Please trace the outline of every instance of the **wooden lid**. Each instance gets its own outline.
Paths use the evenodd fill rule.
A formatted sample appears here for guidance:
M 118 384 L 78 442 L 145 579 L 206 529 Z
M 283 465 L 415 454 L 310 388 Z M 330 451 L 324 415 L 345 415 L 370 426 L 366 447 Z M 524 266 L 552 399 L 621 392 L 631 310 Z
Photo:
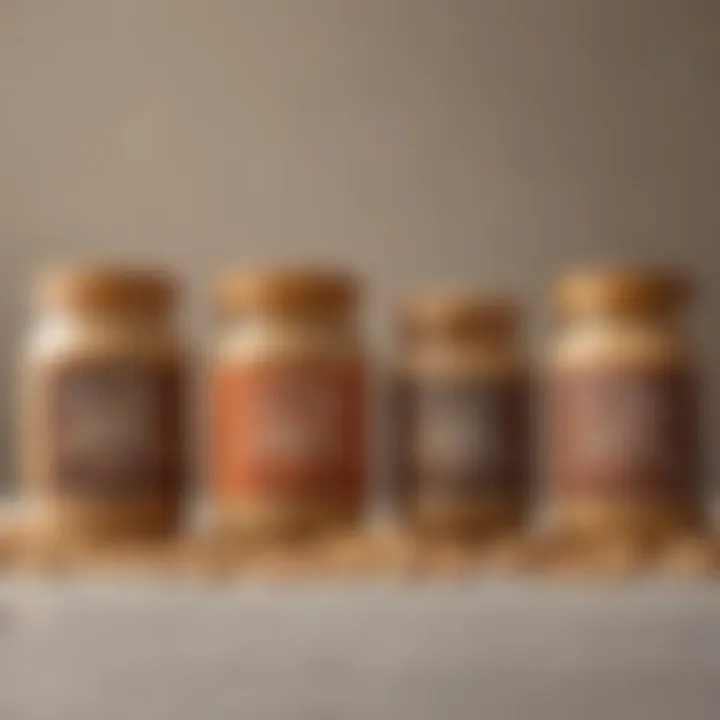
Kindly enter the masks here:
M 65 268 L 54 268 L 40 276 L 37 286 L 37 295 L 41 305 L 52 308 L 64 308 L 81 312 L 132 313 L 163 315 L 169 312 L 175 300 L 176 294 L 175 284 L 169 276 L 161 272 L 145 269 L 121 266 L 78 266 Z
M 216 296 L 218 309 L 225 314 L 241 314 L 247 312 L 262 312 L 281 315 L 303 315 L 340 316 L 349 314 L 356 306 L 359 293 L 358 284 L 352 276 L 341 272 L 318 270 L 271 270 L 262 272 L 232 274 L 218 279 Z
M 512 336 L 517 332 L 520 322 L 520 311 L 516 303 L 506 297 L 485 295 L 474 292 L 452 291 L 436 291 L 431 293 L 423 294 L 410 299 L 402 305 L 399 312 L 398 323 L 401 333 L 410 338 L 426 335 L 442 335 L 462 337 L 480 337 L 507 338 Z
M 564 315 L 571 315 L 600 312 L 615 314 L 632 314 L 672 312 L 682 306 L 691 296 L 691 286 L 688 278 L 680 273 L 661 269 L 614 270 L 608 269 L 572 273 L 561 279 L 555 287 L 555 301 L 558 312 Z

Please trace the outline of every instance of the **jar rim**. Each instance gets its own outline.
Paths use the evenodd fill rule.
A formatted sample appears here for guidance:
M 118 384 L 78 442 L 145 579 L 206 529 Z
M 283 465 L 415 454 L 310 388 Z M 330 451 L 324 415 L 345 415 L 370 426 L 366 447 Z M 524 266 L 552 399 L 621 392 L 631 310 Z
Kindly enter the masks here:
M 654 267 L 639 268 L 594 268 L 568 273 L 557 281 L 554 291 L 556 311 L 564 317 L 602 312 L 618 315 L 673 313 L 688 302 L 692 294 L 692 284 L 690 278 L 680 271 Z
M 222 276 L 216 281 L 215 288 L 216 307 L 221 313 L 230 315 L 257 312 L 284 315 L 334 315 L 348 313 L 356 306 L 359 294 L 359 284 L 355 277 L 343 271 L 324 269 L 296 269 L 273 269 L 262 271 L 242 271 Z
M 91 265 L 87 264 L 50 268 L 39 275 L 36 282 L 36 298 L 42 308 L 65 309 L 78 312 L 139 313 L 154 315 L 166 315 L 175 303 L 177 290 L 175 280 L 166 272 L 146 267 L 122 265 Z
M 412 296 L 401 303 L 397 315 L 397 322 L 400 332 L 406 335 L 417 336 L 428 334 L 467 335 L 493 335 L 509 337 L 517 332 L 521 319 L 521 312 L 517 303 L 510 296 L 473 290 L 454 288 L 456 289 L 437 289 Z

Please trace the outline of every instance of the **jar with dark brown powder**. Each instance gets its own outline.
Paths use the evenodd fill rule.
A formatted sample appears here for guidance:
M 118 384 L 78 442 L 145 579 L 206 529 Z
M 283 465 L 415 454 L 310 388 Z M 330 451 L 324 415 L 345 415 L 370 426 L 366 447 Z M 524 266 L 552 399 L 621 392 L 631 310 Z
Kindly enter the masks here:
M 698 414 L 695 364 L 683 322 L 683 311 L 691 292 L 686 279 L 670 271 L 594 271 L 568 276 L 558 284 L 556 298 L 561 324 L 551 350 L 548 384 L 551 517 L 556 527 L 576 532 L 607 534 L 653 535 L 680 528 L 697 526 L 701 519 Z
M 173 281 L 161 273 L 117 267 L 82 267 L 52 271 L 42 278 L 38 286 L 39 317 L 29 337 L 23 359 L 23 449 L 25 481 L 33 528 L 57 537 L 88 540 L 163 534 L 177 530 L 185 472 L 182 389 L 183 350 L 172 320 L 175 293 Z
M 519 313 L 515 305 L 507 300 L 460 293 L 436 293 L 422 296 L 404 305 L 399 316 L 401 347 L 395 383 L 395 442 L 396 474 L 401 512 L 406 521 L 421 532 L 446 535 L 488 535 L 517 525 L 522 521 L 527 502 L 528 430 L 528 387 L 527 366 L 518 338 Z

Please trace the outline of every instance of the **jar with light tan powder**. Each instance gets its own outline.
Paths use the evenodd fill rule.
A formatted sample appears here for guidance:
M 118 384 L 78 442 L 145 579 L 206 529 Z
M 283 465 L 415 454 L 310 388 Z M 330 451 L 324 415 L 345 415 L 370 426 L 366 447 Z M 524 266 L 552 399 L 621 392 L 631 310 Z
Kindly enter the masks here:
M 327 530 L 356 521 L 363 507 L 366 460 L 366 414 L 365 365 L 357 322 L 358 287 L 350 276 L 324 271 L 277 271 L 264 273 L 231 275 L 218 283 L 218 302 L 222 325 L 211 357 L 211 494 L 216 527 L 221 531 L 248 536 L 282 537 Z
M 488 298 L 474 294 L 445 292 L 425 295 L 407 303 L 400 311 L 399 328 L 401 346 L 395 385 L 395 441 L 396 475 L 401 513 L 407 522 L 422 533 L 456 536 L 489 535 L 521 524 L 527 504 L 528 432 L 528 377 L 526 357 L 519 341 L 519 311 L 514 304 L 502 298 Z
M 685 278 L 669 272 L 649 271 L 601 271 L 570 275 L 557 284 L 556 299 L 561 325 L 551 349 L 549 373 L 550 467 L 549 489 L 550 517 L 554 527 L 574 533 L 652 537 L 701 524 L 696 367 L 682 321 L 682 314 L 691 291 Z
M 34 530 L 61 538 L 93 540 L 166 534 L 177 530 L 185 471 L 182 388 L 183 350 L 172 320 L 175 292 L 174 283 L 162 273 L 115 267 L 90 267 L 50 271 L 38 284 L 39 317 L 27 340 L 23 361 L 23 449 L 25 482 Z

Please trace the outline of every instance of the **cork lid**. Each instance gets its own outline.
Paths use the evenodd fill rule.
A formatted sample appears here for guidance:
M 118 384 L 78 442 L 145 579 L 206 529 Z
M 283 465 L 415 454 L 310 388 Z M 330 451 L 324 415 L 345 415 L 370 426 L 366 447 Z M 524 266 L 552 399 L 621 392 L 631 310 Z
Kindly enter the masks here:
M 662 269 L 648 268 L 631 270 L 614 269 L 594 270 L 572 273 L 560 279 L 555 288 L 555 302 L 557 310 L 561 315 L 576 315 L 603 312 L 616 315 L 649 313 L 660 314 L 679 309 L 691 296 L 691 285 L 687 277 L 681 273 Z
M 63 308 L 76 312 L 132 313 L 161 316 L 168 313 L 175 301 L 176 287 L 171 277 L 160 271 L 124 266 L 75 266 L 63 268 L 54 268 L 42 274 L 38 280 L 36 294 L 41 306 L 49 308 Z
M 350 274 L 327 270 L 299 270 L 276 270 L 230 274 L 217 280 L 216 297 L 218 310 L 223 314 L 232 315 L 255 312 L 263 312 L 276 315 L 339 317 L 349 315 L 356 308 L 359 292 L 358 283 Z
M 418 337 L 436 335 L 468 339 L 477 337 L 498 338 L 510 338 L 517 333 L 520 322 L 520 311 L 516 303 L 504 296 L 486 295 L 470 291 L 437 291 L 412 297 L 401 305 L 398 315 L 398 324 L 400 332 L 403 337 L 411 340 Z

